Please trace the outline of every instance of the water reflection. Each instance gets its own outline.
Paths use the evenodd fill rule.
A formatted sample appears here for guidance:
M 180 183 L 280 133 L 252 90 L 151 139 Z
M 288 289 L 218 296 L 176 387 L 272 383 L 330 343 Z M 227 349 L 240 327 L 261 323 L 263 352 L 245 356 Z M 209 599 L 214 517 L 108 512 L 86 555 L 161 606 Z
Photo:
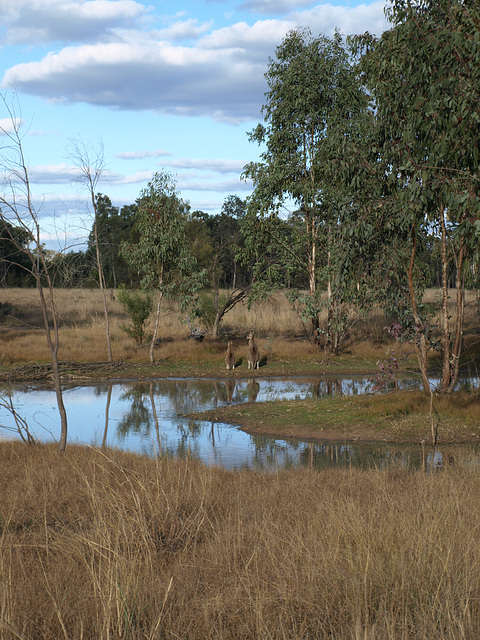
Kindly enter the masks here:
M 276 439 L 249 435 L 232 425 L 189 419 L 186 415 L 234 403 L 263 402 L 280 399 L 317 398 L 365 393 L 371 387 L 367 377 L 321 378 L 222 380 L 174 379 L 99 385 L 66 389 L 64 399 L 69 419 L 69 441 L 121 448 L 151 455 L 190 456 L 207 463 L 232 468 L 244 467 L 262 469 L 288 468 L 296 466 L 382 468 L 393 465 L 403 468 L 433 471 L 454 459 L 454 454 L 419 446 L 401 447 L 389 444 L 324 443 Z M 43 441 L 51 440 L 59 431 L 54 391 L 44 389 L 20 387 L 13 391 L 13 401 L 17 411 L 26 419 L 33 435 Z M 14 425 L 12 416 L 0 407 L 0 426 L 12 429 Z M 413 386 L 416 380 L 403 380 L 403 386 Z

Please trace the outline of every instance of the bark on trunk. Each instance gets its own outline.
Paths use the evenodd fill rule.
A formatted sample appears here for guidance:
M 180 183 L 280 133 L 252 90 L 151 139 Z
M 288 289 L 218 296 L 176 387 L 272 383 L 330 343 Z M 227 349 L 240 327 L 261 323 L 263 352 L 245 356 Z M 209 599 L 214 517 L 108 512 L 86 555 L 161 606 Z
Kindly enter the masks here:
M 160 317 L 161 307 L 163 296 L 162 292 L 159 292 L 157 303 L 154 328 L 151 342 L 150 347 L 150 353 L 149 355 L 150 359 L 150 363 L 154 364 L 154 348 L 156 343 L 158 332 L 159 323 Z
M 452 393 L 458 381 L 459 365 L 462 349 L 463 339 L 464 306 L 465 292 L 465 285 L 463 272 L 464 252 L 463 243 L 459 252 L 456 269 L 456 309 L 455 334 L 451 355 L 451 371 L 450 384 L 447 391 Z
M 422 385 L 425 393 L 430 394 L 431 390 L 427 370 L 427 361 L 428 347 L 425 334 L 424 324 L 419 315 L 416 302 L 414 282 L 413 281 L 413 273 L 415 261 L 416 247 L 416 232 L 414 228 L 412 231 L 412 246 L 410 260 L 407 270 L 407 275 L 410 299 L 410 305 L 416 328 L 419 334 L 418 342 L 415 344 L 422 380 Z
M 442 286 L 442 344 L 443 356 L 442 373 L 441 390 L 444 391 L 450 386 L 451 375 L 450 354 L 450 333 L 449 329 L 448 294 L 448 263 L 446 237 L 446 229 L 444 211 L 441 207 L 440 214 L 441 250 Z
M 48 315 L 48 307 L 41 281 L 41 274 L 39 269 L 36 278 L 37 276 L 37 286 L 39 293 L 46 336 L 48 347 L 50 351 L 52 360 L 54 383 L 57 405 L 60 417 L 61 429 L 58 449 L 59 453 L 63 453 L 66 449 L 68 428 L 67 421 L 67 415 L 63 399 L 60 372 L 58 358 L 59 336 L 53 297 L 53 288 L 49 285 L 50 302 L 49 303 L 52 316 L 54 339 L 52 340 L 50 325 Z
M 96 256 L 99 279 L 99 286 L 102 293 L 103 304 L 105 320 L 105 327 L 107 347 L 108 357 L 109 362 L 113 361 L 110 335 L 109 328 L 109 317 L 107 304 L 107 300 L 103 270 L 100 253 L 98 238 L 96 214 L 95 213 L 94 230 L 94 234 L 96 249 Z M 94 210 L 96 212 L 96 207 L 93 195 L 92 198 Z

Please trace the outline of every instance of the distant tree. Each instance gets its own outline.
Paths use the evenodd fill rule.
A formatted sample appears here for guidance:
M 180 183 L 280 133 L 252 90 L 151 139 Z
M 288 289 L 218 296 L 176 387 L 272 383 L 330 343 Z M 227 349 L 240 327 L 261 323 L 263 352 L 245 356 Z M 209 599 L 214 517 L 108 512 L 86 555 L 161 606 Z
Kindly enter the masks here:
M 9 286 L 13 287 L 18 286 L 33 286 L 35 282 L 29 271 L 29 260 L 25 253 L 27 247 L 29 242 L 29 235 L 25 230 L 18 226 L 14 226 L 6 220 L 0 229 L 0 285 L 4 287 Z
M 104 160 L 103 145 L 89 148 L 86 143 L 79 139 L 72 139 L 69 143 L 69 156 L 79 171 L 78 181 L 83 184 L 89 196 L 93 214 L 93 235 L 99 288 L 101 289 L 104 310 L 105 324 L 105 334 L 107 346 L 108 360 L 112 362 L 113 358 L 110 334 L 110 327 L 105 280 L 100 245 L 99 232 L 98 228 L 99 224 L 99 213 L 96 192 L 101 176 L 104 170 Z
M 128 265 L 120 251 L 122 244 L 130 239 L 136 215 L 137 204 L 120 207 L 114 206 L 108 196 L 99 193 L 95 194 L 96 209 L 96 224 L 101 264 L 106 287 L 116 288 L 119 283 L 127 283 L 131 276 Z M 95 223 L 89 235 L 87 252 L 87 257 L 95 266 L 95 274 L 97 270 L 96 261 Z

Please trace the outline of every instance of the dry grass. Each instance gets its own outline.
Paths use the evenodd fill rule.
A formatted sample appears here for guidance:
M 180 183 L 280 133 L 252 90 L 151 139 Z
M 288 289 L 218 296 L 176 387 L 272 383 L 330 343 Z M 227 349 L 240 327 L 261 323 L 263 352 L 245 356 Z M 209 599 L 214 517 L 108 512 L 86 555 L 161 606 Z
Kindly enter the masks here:
M 205 639 L 335 638 L 348 640 L 473 639 L 480 637 L 480 548 L 478 544 L 480 475 L 456 468 L 433 474 L 344 470 L 314 471 L 310 469 L 267 474 L 245 471 L 231 472 L 187 462 L 148 459 L 124 453 L 72 447 L 60 458 L 52 447 L 29 448 L 16 442 L 0 444 L 0 520 L 0 638 L 32 640 L 71 638 L 99 640 L 172 638 Z
M 270 301 L 258 304 L 249 309 L 246 303 L 239 304 L 224 318 L 223 334 L 238 340 L 243 347 L 247 332 L 254 331 L 262 353 L 275 356 L 281 359 L 296 358 L 311 361 L 318 357 L 318 352 L 312 348 L 305 336 L 305 329 L 298 315 L 294 312 L 283 294 L 278 293 Z M 107 360 L 107 355 L 102 300 L 99 290 L 58 289 L 55 293 L 61 328 L 60 359 L 84 362 Z M 0 298 L 0 303 L 12 305 L 12 311 L 3 317 L 0 327 L 0 348 L 2 363 L 6 365 L 35 361 L 48 362 L 50 358 L 43 333 L 38 294 L 35 289 L 3 289 Z M 163 316 L 160 331 L 162 342 L 160 358 L 181 358 L 188 362 L 217 355 L 225 350 L 225 338 L 214 341 L 208 341 L 200 347 L 184 340 L 190 331 L 187 324 L 178 313 L 175 305 L 171 305 Z M 387 321 L 383 312 L 377 308 L 365 318 L 358 320 L 351 330 L 348 348 L 359 355 L 382 356 L 388 341 L 384 328 Z M 148 360 L 148 349 L 138 349 L 121 328 L 128 320 L 121 306 L 112 293 L 108 299 L 110 317 L 112 346 L 115 359 L 139 362 Z M 466 344 L 479 345 L 479 317 L 473 292 L 467 292 L 466 321 Z M 438 292 L 430 289 L 426 294 L 426 300 L 438 303 Z M 451 291 L 452 301 L 455 292 Z

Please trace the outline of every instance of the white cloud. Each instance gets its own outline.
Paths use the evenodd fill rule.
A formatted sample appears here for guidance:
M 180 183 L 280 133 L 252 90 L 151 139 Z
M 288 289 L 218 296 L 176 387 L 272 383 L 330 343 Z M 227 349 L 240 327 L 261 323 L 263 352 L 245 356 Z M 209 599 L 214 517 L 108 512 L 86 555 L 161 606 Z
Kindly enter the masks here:
M 57 53 L 50 53 L 42 61 L 19 64 L 6 71 L 3 81 L 5 86 L 13 86 L 22 92 L 40 96 L 48 100 L 67 103 L 81 102 L 126 110 L 152 110 L 167 114 L 186 115 L 208 115 L 220 120 L 239 121 L 258 117 L 258 106 L 261 102 L 265 88 L 263 74 L 265 61 L 256 65 L 246 61 L 238 50 L 213 50 L 174 46 L 163 42 L 141 44 L 111 43 L 65 48 Z
M 171 41 L 190 40 L 198 38 L 202 34 L 208 31 L 212 26 L 213 22 L 211 21 L 201 23 L 197 20 L 193 19 L 186 19 L 188 20 L 178 21 L 175 22 L 167 28 L 154 32 L 159 39 Z
M 197 37 L 206 27 L 190 20 L 175 23 L 163 32 L 155 31 L 124 30 L 116 33 L 115 40 L 66 47 L 56 52 L 51 52 L 39 61 L 18 64 L 5 71 L 3 86 L 12 86 L 24 93 L 39 96 L 51 102 L 62 102 L 66 104 L 83 103 L 115 109 L 137 111 L 147 110 L 182 116 L 208 116 L 218 121 L 236 123 L 259 119 L 266 86 L 264 75 L 270 56 L 289 30 L 300 25 L 308 25 L 314 33 L 332 34 L 337 26 L 343 34 L 364 32 L 381 33 L 387 26 L 383 13 L 384 0 L 351 8 L 320 3 L 311 9 L 292 12 L 283 19 L 260 20 L 251 25 L 241 22 L 216 30 L 182 46 L 174 43 L 173 38 Z M 114 17 L 121 21 L 130 12 L 136 13 L 140 5 L 130 0 L 81 2 L 74 0 L 62 6 L 74 6 L 79 15 L 91 5 L 89 16 L 99 20 L 115 9 Z M 157 38 L 161 32 L 166 38 L 170 31 L 170 41 Z M 42 0 L 43 4 L 53 6 L 53 1 Z M 112 16 L 108 24 L 117 24 Z
M 92 41 L 116 29 L 129 28 L 146 15 L 145 6 L 133 0 L 66 0 L 62 1 L 52 0 L 0 0 L 0 9 L 3 21 L 6 26 L 5 44 L 27 43 L 31 45 L 46 42 L 79 42 Z
M 308 25 L 314 34 L 319 32 L 327 34 L 333 33 L 336 27 L 344 35 L 360 34 L 368 31 L 373 34 L 379 35 L 390 26 L 384 15 L 385 0 L 378 0 L 370 4 L 362 4 L 351 8 L 327 4 L 322 4 L 305 11 L 293 13 L 291 17 L 300 23 Z
M 19 129 L 23 122 L 23 120 L 16 118 L 4 118 L 0 120 L 0 135 L 8 135 L 9 133 L 13 133 L 15 129 Z
M 28 168 L 30 183 L 39 184 L 65 184 L 70 183 L 78 179 L 80 175 L 80 170 L 76 167 L 65 164 L 50 164 L 46 165 L 37 165 Z
M 294 7 L 306 7 L 312 5 L 315 0 L 248 0 L 241 4 L 241 8 L 250 11 L 262 14 L 281 14 L 290 10 Z
M 243 170 L 246 161 L 235 161 L 223 159 L 179 159 L 168 162 L 167 166 L 176 168 L 187 169 L 192 169 L 204 171 L 214 171 L 221 174 L 230 173 L 240 174 Z
M 215 181 L 211 183 L 205 183 L 205 181 L 191 181 L 186 178 L 182 178 L 180 177 L 178 181 L 178 186 L 181 191 L 203 191 L 201 192 L 209 191 L 223 193 L 234 193 L 235 191 L 248 192 L 252 190 L 251 184 L 245 183 L 238 178 L 235 180 Z

